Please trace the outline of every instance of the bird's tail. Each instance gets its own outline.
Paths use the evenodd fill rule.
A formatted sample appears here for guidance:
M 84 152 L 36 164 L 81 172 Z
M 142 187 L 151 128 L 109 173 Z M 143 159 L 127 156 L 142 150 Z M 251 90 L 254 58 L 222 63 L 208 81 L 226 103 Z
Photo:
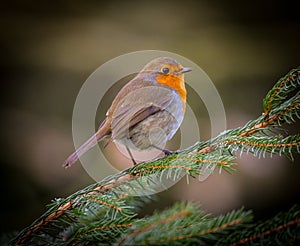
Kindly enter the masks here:
M 99 127 L 98 131 L 83 144 L 73 153 L 64 161 L 63 166 L 63 167 L 67 168 L 74 164 L 83 154 L 93 147 L 101 140 L 106 136 L 110 134 L 109 133 L 107 129 L 107 127 L 105 127 L 105 123 Z

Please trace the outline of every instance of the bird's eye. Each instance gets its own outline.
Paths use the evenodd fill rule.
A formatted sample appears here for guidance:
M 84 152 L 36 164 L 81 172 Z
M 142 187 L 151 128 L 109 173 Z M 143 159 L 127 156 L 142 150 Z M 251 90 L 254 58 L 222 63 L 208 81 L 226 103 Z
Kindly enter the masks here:
M 169 68 L 165 67 L 161 69 L 163 70 L 162 71 L 164 74 L 168 74 L 169 72 Z

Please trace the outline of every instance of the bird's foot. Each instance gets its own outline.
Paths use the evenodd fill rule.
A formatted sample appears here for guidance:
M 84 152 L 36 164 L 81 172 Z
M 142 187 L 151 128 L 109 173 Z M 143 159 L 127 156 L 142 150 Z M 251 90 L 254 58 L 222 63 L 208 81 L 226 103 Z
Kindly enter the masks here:
M 153 147 L 163 152 L 166 156 L 174 154 L 177 154 L 181 151 L 178 150 L 174 151 L 158 147 L 159 146 L 152 145 Z

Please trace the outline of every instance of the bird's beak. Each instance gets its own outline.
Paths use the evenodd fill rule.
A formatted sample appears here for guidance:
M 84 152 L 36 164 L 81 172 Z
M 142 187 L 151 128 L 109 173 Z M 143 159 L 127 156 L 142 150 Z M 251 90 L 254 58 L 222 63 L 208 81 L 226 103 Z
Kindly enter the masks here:
M 183 68 L 179 70 L 179 72 L 180 74 L 185 73 L 193 70 L 192 69 L 192 68 L 187 67 L 183 67 Z

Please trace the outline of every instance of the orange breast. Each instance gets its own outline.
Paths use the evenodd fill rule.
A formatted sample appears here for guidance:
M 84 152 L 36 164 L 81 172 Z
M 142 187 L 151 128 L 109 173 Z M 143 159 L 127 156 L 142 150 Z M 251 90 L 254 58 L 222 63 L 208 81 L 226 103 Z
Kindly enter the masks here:
M 156 77 L 157 82 L 164 85 L 168 86 L 174 89 L 179 95 L 183 103 L 183 109 L 185 112 L 186 96 L 186 91 L 183 76 L 180 78 L 176 76 L 170 75 L 163 75 Z

